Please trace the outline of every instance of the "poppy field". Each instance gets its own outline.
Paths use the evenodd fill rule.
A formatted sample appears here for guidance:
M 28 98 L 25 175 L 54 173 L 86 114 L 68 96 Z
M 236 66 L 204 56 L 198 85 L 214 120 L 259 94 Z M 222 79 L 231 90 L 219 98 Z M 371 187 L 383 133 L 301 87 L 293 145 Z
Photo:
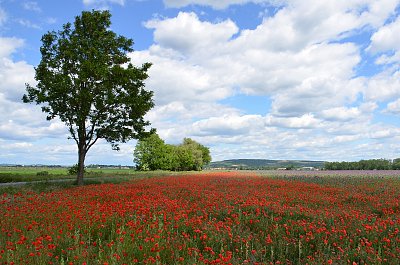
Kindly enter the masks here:
M 262 176 L 255 173 L 217 172 L 209 173 L 146 178 L 118 184 L 91 185 L 41 193 L 27 192 L 0 195 L 0 264 L 353 264 L 400 264 L 400 179 L 396 177 L 382 177 L 371 174 L 367 176 L 318 176 L 298 174 L 294 176 Z

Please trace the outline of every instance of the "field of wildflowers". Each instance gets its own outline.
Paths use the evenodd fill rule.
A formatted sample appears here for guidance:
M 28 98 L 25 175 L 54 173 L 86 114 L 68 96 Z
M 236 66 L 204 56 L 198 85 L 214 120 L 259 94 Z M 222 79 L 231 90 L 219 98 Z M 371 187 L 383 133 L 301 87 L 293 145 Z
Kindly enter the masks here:
M 216 172 L 217 173 L 147 178 L 120 184 L 93 185 L 43 193 L 2 194 L 0 198 L 0 264 L 353 264 L 400 264 L 400 181 L 399 177 L 359 176 L 325 176 L 301 175 L 270 177 L 256 175 L 252 173 Z

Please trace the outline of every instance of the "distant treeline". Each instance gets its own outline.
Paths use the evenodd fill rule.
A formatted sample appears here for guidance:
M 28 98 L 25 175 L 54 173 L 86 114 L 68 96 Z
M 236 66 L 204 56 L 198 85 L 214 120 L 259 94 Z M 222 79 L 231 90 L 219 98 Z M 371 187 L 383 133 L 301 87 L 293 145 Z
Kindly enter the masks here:
M 393 160 L 383 159 L 379 159 L 361 160 L 357 162 L 325 162 L 324 167 L 327 170 L 399 170 L 400 168 L 400 158 L 398 158 Z

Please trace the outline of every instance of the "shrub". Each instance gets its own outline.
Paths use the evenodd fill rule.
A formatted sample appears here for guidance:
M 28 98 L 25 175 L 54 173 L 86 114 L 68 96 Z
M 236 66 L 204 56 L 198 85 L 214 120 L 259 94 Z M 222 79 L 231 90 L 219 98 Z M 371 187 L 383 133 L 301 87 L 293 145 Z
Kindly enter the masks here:
M 49 172 L 47 171 L 39 171 L 41 172 L 37 172 L 36 175 L 39 176 L 48 176 L 49 174 Z
M 68 169 L 68 174 L 71 175 L 77 175 L 78 169 L 78 164 L 76 164 L 74 165 Z M 85 169 L 84 168 L 84 173 L 87 173 Z

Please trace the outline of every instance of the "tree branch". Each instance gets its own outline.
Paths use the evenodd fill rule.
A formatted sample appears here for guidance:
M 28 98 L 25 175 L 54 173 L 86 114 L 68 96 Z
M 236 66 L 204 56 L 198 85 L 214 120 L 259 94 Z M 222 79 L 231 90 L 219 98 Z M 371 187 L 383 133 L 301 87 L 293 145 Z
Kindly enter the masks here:
M 75 141 L 78 146 L 78 144 L 79 142 L 76 136 L 75 130 L 73 128 L 72 122 L 70 117 L 68 120 L 69 120 L 69 130 L 72 136 L 72 137 Z
M 99 138 L 96 134 L 96 137 L 94 141 L 86 146 L 86 151 L 87 153 L 89 149 L 96 143 Z

